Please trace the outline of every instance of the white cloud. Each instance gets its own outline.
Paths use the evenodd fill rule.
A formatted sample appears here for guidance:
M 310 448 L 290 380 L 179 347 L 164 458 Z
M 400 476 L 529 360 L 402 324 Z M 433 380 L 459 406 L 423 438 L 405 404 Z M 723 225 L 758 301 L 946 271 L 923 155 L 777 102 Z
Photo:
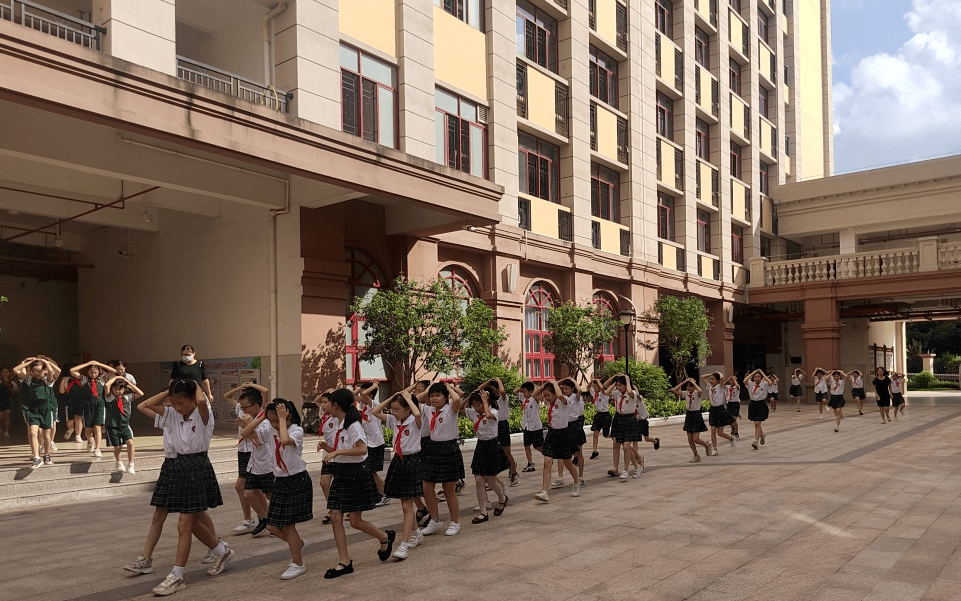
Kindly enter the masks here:
M 913 0 L 912 9 L 903 17 L 913 34 L 894 54 L 878 53 L 864 58 L 852 68 L 847 82 L 837 82 L 833 88 L 836 164 L 839 171 L 871 167 L 876 165 L 913 160 L 958 151 L 956 141 L 961 138 L 961 4 L 959 0 Z

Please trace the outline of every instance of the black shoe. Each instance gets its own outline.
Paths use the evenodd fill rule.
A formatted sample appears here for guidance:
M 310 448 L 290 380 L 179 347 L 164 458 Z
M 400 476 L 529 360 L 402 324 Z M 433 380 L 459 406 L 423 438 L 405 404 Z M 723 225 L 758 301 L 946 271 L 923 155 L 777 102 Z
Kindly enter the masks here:
M 534 472 L 536 468 L 535 467 L 532 463 L 530 463 L 520 471 L 527 473 Z
M 455 494 L 459 494 L 464 487 L 465 486 L 465 482 L 463 479 L 459 479 L 456 484 L 455 487 Z
M 260 519 L 258 524 L 251 533 L 252 536 L 255 537 L 265 530 L 267 526 L 266 519 Z
M 660 447 L 660 440 L 659 438 L 655 438 L 654 445 L 654 450 L 658 450 Z
M 579 458 L 576 456 L 574 456 L 572 460 L 573 465 L 575 465 L 575 466 L 579 465 Z
M 396 536 L 396 532 L 393 530 L 386 530 L 386 532 L 388 539 L 386 543 L 382 542 L 381 545 L 387 544 L 387 550 L 378 550 L 377 554 L 380 561 L 387 561 L 390 557 L 392 552 L 393 544 L 395 540 Z
M 594 460 L 595 459 L 599 456 L 599 452 L 595 450 L 592 453 L 590 456 L 590 460 Z
M 335 568 L 328 569 L 325 573 L 324 578 L 327 579 L 331 579 L 339 577 L 343 575 L 350 574 L 354 572 L 351 560 L 348 564 L 338 563 Z M 343 566 L 342 570 L 337 568 Z

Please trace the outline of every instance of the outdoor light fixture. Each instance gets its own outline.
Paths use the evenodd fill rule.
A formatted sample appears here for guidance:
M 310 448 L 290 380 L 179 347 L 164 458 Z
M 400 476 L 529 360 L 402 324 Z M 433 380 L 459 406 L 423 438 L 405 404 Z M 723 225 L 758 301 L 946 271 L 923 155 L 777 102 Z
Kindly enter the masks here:
M 630 339 L 630 326 L 634 323 L 636 316 L 634 309 L 627 309 L 619 312 L 618 317 L 620 321 L 624 326 L 625 336 L 625 373 L 629 375 L 630 347 L 629 341 Z

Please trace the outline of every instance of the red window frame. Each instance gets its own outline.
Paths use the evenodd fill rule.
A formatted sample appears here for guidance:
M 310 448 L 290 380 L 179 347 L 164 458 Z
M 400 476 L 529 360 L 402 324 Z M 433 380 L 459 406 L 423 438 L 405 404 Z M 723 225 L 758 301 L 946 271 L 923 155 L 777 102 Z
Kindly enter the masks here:
M 595 163 L 591 163 L 591 212 L 592 216 L 616 222 L 620 221 L 619 173 Z
M 662 192 L 658 192 L 657 196 L 658 204 L 658 237 L 665 240 L 674 241 L 675 237 L 675 198 Z
M 554 368 L 555 356 L 544 349 L 544 342 L 549 336 L 547 321 L 549 310 L 554 307 L 554 301 L 548 288 L 543 283 L 534 283 L 528 293 L 525 302 L 525 354 L 525 372 L 529 380 L 533 382 L 545 382 L 554 378 Z
M 473 283 L 473 278 L 463 269 L 455 265 L 451 265 L 442 268 L 438 273 L 438 277 L 445 281 L 455 293 L 465 304 L 465 308 L 476 296 L 476 289 Z M 463 380 L 463 376 L 460 363 L 455 360 L 454 373 L 439 374 L 439 380 L 446 382 L 459 382 Z M 454 354 L 455 359 L 459 356 Z
M 700 119 L 696 119 L 696 156 L 706 161 L 710 161 L 710 124 Z
M 557 203 L 560 203 L 559 184 L 560 176 L 559 147 L 522 132 L 518 133 L 519 192 Z
M 611 341 L 603 345 L 601 352 L 595 359 L 594 366 L 594 373 L 595 377 L 599 377 L 602 371 L 604 363 L 616 360 L 615 351 L 619 346 L 619 339 L 620 327 Z M 600 292 L 595 292 L 592 296 L 592 301 L 596 306 L 610 315 L 616 317 L 617 313 L 614 303 L 609 299 L 607 295 Z
M 669 97 L 661 92 L 657 92 L 656 97 L 656 122 L 657 134 L 669 140 L 673 140 L 673 100 Z
M 391 86 L 363 76 L 363 56 L 379 62 L 383 62 L 350 46 L 341 46 L 357 53 L 358 72 L 341 65 L 341 109 L 342 131 L 374 142 L 384 144 L 379 140 L 380 124 L 380 114 L 379 107 L 381 95 L 380 89 L 389 90 L 393 96 L 393 104 L 391 114 L 393 118 L 393 139 L 388 145 L 396 149 L 399 144 L 399 131 L 397 114 L 398 108 L 398 98 L 396 86 Z M 392 78 L 396 83 L 396 69 L 391 65 L 384 63 L 392 71 Z M 348 123 L 351 111 L 354 115 L 354 123 Z M 352 84 L 353 90 L 348 89 L 348 80 Z
M 458 19 L 470 25 L 469 20 L 472 5 L 476 4 L 480 6 L 479 15 L 479 21 L 476 28 L 483 32 L 484 30 L 484 11 L 483 0 L 434 0 L 434 4 L 441 7 L 444 11 Z
M 769 93 L 767 89 L 763 86 L 759 84 L 759 99 L 758 110 L 761 116 L 768 118 L 769 100 Z
M 655 0 L 655 22 L 657 30 L 671 39 L 673 36 L 673 2 L 670 0 Z
M 741 161 L 741 155 L 742 147 L 732 141 L 730 144 L 730 173 L 733 178 L 741 179 L 742 168 Z
M 439 107 L 435 104 L 435 111 L 443 115 L 444 119 L 444 163 L 449 167 L 486 179 L 488 175 L 486 125 L 476 120 L 472 121 Z M 482 154 L 480 173 L 472 173 L 471 134 L 475 130 L 479 132 L 481 139 L 480 145 Z M 456 99 L 458 103 L 458 113 L 463 105 L 469 105 L 477 116 L 484 107 L 475 103 L 463 99 L 445 90 L 444 93 Z
M 618 104 L 618 62 L 592 45 L 590 49 L 589 82 L 591 95 L 601 101 L 616 108 Z
M 557 74 L 557 21 L 525 0 L 517 0 L 516 7 L 516 18 L 518 27 L 522 29 L 522 33 L 518 33 L 518 53 L 535 63 Z
M 695 39 L 694 43 L 695 53 L 695 61 L 707 69 L 710 69 L 710 36 L 698 27 L 695 27 Z
M 732 260 L 734 263 L 743 264 L 743 228 L 740 226 L 732 224 L 731 229 L 732 255 Z
M 741 75 L 742 65 L 733 59 L 729 59 L 729 83 L 733 92 L 742 97 L 741 90 Z
M 387 280 L 384 272 L 370 255 L 359 249 L 348 247 L 345 253 L 345 258 L 348 265 L 348 290 L 347 333 L 345 353 L 345 383 L 349 385 L 357 382 L 386 381 L 388 378 L 372 378 L 362 376 L 359 355 L 364 351 L 365 347 L 359 343 L 363 320 L 359 319 L 355 314 L 349 312 L 349 306 L 357 295 L 357 288 L 361 286 L 379 289 L 384 286 Z
M 704 253 L 711 253 L 711 216 L 709 212 L 704 210 L 697 210 L 697 217 L 696 231 L 697 235 L 697 250 Z
M 763 42 L 768 43 L 769 25 L 769 17 L 759 11 L 758 14 L 758 35 Z

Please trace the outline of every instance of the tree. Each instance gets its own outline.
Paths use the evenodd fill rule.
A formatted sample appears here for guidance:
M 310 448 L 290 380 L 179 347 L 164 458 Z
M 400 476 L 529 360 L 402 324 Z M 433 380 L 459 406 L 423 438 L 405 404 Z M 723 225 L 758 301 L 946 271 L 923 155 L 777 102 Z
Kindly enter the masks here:
M 466 307 L 460 323 L 459 334 L 457 338 L 458 350 L 456 360 L 463 373 L 476 370 L 494 363 L 500 364 L 497 354 L 499 347 L 507 338 L 503 327 L 497 327 L 495 313 L 485 302 L 479 299 L 473 299 Z
M 589 381 L 588 369 L 593 366 L 595 359 L 602 354 L 604 346 L 612 341 L 616 334 L 619 322 L 607 310 L 593 303 L 585 306 L 580 306 L 570 302 L 549 310 L 547 322 L 550 337 L 544 341 L 545 349 L 552 353 L 560 364 L 567 366 L 572 378 Z
M 666 351 L 673 366 L 672 373 L 675 381 L 679 382 L 687 378 L 686 366 L 696 361 L 698 367 L 703 366 L 707 357 L 712 353 L 706 333 L 711 328 L 711 320 L 701 299 L 694 296 L 683 298 L 671 296 L 661 296 L 653 308 L 642 317 L 645 321 L 657 324 L 659 331 L 659 343 Z

